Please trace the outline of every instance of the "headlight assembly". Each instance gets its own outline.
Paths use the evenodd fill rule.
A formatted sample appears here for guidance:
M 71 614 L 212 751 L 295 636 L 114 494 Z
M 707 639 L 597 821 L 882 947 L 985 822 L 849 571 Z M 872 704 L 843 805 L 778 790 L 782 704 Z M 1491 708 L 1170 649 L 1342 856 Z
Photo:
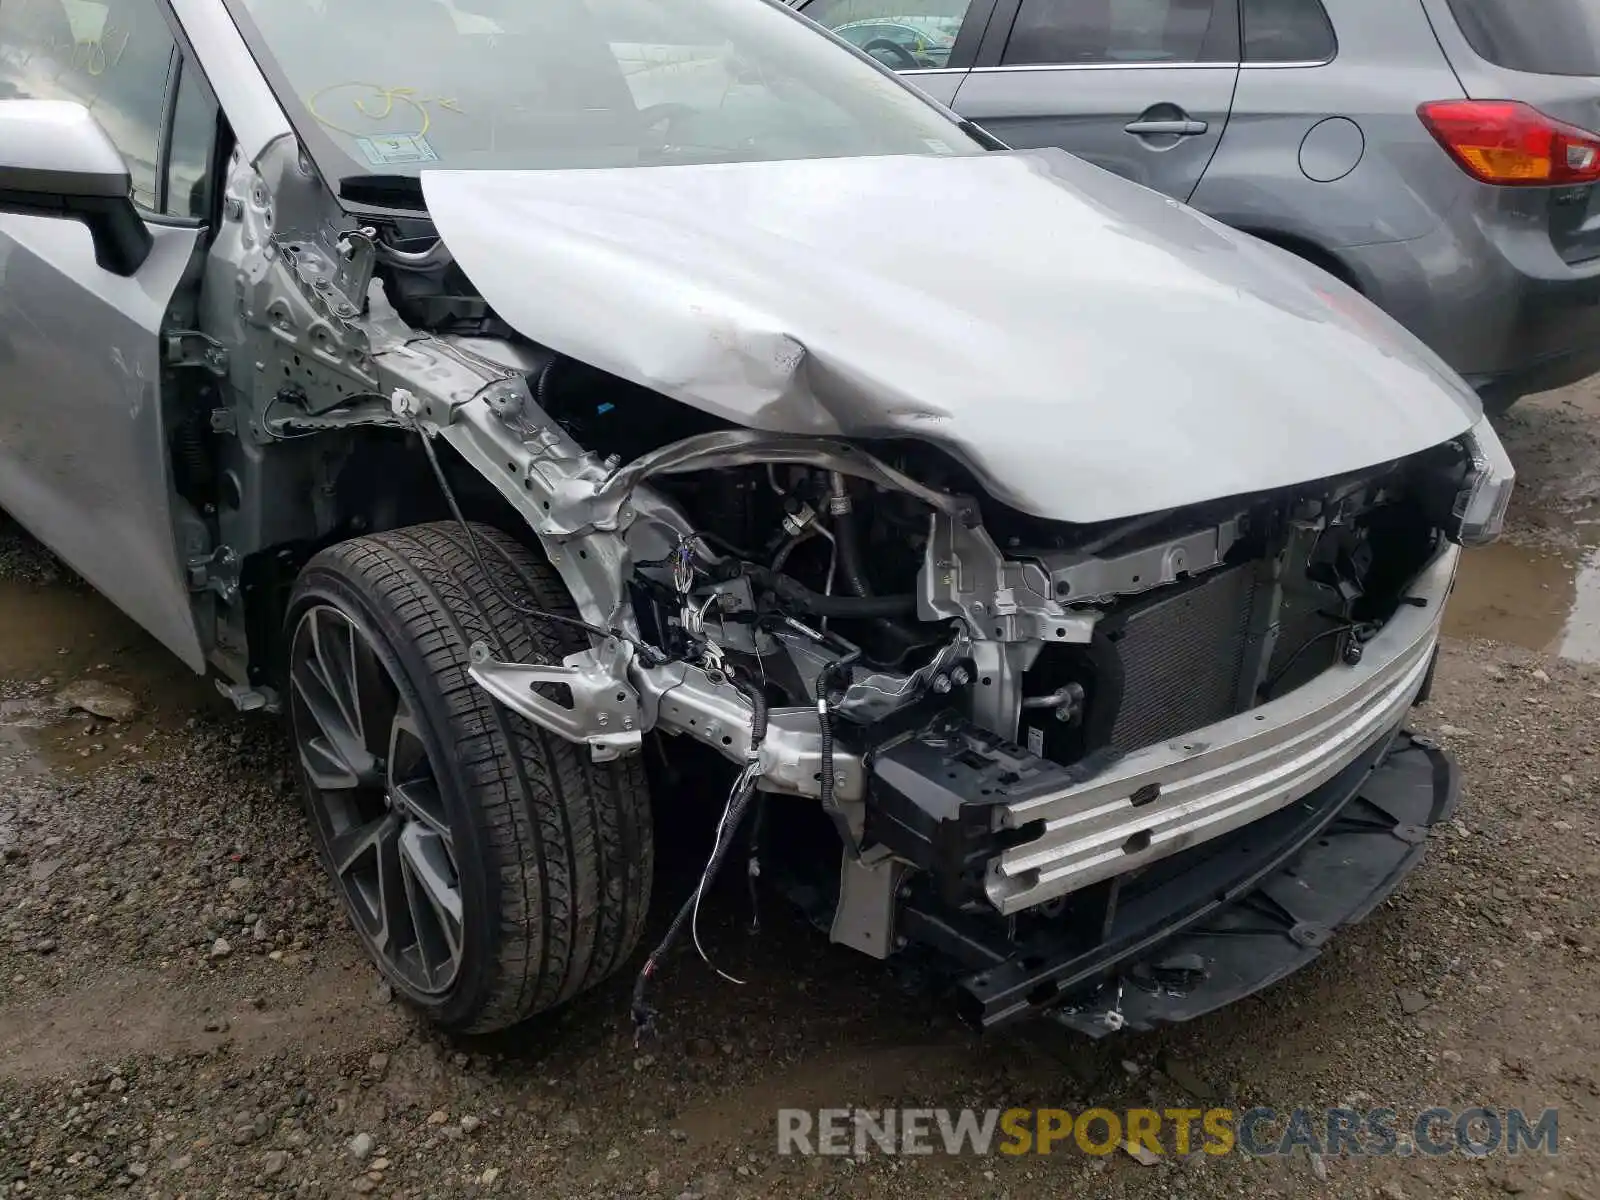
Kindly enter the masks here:
M 1467 472 L 1455 499 L 1447 532 L 1451 540 L 1465 546 L 1480 545 L 1495 541 L 1503 530 L 1505 516 L 1515 484 L 1515 470 L 1487 416 L 1483 416 L 1461 440 L 1467 456 Z

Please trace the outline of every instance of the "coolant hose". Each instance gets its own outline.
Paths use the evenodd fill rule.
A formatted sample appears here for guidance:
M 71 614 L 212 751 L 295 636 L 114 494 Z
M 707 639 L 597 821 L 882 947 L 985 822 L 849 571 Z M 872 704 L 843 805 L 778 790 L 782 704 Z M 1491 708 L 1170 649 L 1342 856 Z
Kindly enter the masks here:
M 830 498 L 829 507 L 837 550 L 840 576 L 846 589 L 855 597 L 869 597 L 874 595 L 865 570 L 858 528 L 854 519 L 853 504 L 844 474 L 830 471 Z M 908 649 L 916 643 L 916 635 L 890 619 L 890 615 L 879 615 L 873 623 L 880 631 Z M 891 614 L 897 616 L 916 611 L 914 602 L 911 609 Z
M 791 578 L 755 564 L 745 564 L 742 572 L 751 579 L 777 594 L 779 598 L 796 609 L 816 616 L 840 618 L 866 618 L 912 614 L 916 609 L 916 596 L 909 594 L 894 596 L 832 596 L 815 592 Z
M 837 545 L 841 580 L 847 590 L 855 597 L 868 597 L 873 594 L 864 566 L 857 527 L 854 519 L 853 506 L 844 477 L 840 472 L 831 472 L 831 495 L 829 508 Z

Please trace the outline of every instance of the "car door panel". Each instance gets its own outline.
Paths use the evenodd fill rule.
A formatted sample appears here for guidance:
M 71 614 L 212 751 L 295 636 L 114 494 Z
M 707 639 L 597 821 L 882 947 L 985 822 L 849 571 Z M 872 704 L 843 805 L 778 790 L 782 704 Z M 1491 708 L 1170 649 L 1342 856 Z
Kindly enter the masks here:
M 191 227 L 152 225 L 153 252 L 135 275 L 124 279 L 98 267 L 87 230 L 75 221 L 0 214 L 0 329 L 5 331 L 0 357 L 0 506 L 141 625 L 198 671 L 205 665 L 176 538 L 161 399 L 160 333 L 170 304 L 193 261 L 199 231 Z
M 1016 149 L 1059 146 L 1097 165 L 1186 201 L 1200 180 L 1227 123 L 1238 67 L 1206 64 L 1181 67 L 1043 67 L 974 69 L 960 87 L 953 108 Z
M 1239 66 L 1239 29 L 1237 0 L 1004 0 L 991 20 L 973 69 L 959 88 L 953 108 L 1016 148 L 1061 147 L 1100 166 L 1184 201 L 1193 193 L 1220 141 L 1229 117 Z
M 120 276 L 99 266 L 88 229 L 77 221 L 0 212 L 0 328 L 6 331 L 6 349 L 0 352 L 0 505 L 96 588 L 198 671 L 205 662 L 178 532 L 162 400 L 171 373 L 162 356 L 163 333 L 173 327 L 179 291 L 197 268 L 201 228 L 192 204 L 205 193 L 200 178 L 214 138 L 214 99 L 199 70 L 187 71 L 177 28 L 162 0 L 34 0 L 24 5 L 0 5 L 0 93 L 19 98 L 84 104 L 128 166 L 132 199 L 144 214 L 153 247 L 132 276 Z M 186 195 L 170 196 L 174 177 Z M 181 160 L 188 174 L 171 173 Z

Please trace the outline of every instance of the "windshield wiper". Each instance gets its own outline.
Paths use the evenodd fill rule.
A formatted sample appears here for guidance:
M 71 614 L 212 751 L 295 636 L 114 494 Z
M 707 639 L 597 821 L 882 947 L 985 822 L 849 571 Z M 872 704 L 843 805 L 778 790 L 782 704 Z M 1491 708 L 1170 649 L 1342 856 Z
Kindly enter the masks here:
M 424 212 L 427 208 L 419 177 L 403 175 L 355 175 L 341 178 L 338 184 L 338 197 L 349 203 L 372 207 Z

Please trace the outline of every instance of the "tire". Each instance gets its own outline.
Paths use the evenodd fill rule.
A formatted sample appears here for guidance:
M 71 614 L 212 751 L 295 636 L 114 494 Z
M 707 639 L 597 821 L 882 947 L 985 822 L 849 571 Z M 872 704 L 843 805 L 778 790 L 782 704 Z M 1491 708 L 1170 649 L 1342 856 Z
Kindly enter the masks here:
M 502 1029 L 569 999 L 617 971 L 635 947 L 649 905 L 654 852 L 647 783 L 638 756 L 598 765 L 587 750 L 533 725 L 489 698 L 467 675 L 469 645 L 481 639 L 505 660 L 555 662 L 589 644 L 579 629 L 520 614 L 501 598 L 560 614 L 575 612 L 561 580 L 546 562 L 496 529 L 471 527 L 491 581 L 477 565 L 461 526 L 442 522 L 357 538 L 325 549 L 306 564 L 291 595 L 286 622 L 286 698 L 307 811 L 320 854 L 370 955 L 399 994 L 447 1031 L 476 1033 Z M 384 734 L 388 694 L 380 669 L 393 689 L 393 715 Z M 348 660 L 348 687 L 336 681 Z

